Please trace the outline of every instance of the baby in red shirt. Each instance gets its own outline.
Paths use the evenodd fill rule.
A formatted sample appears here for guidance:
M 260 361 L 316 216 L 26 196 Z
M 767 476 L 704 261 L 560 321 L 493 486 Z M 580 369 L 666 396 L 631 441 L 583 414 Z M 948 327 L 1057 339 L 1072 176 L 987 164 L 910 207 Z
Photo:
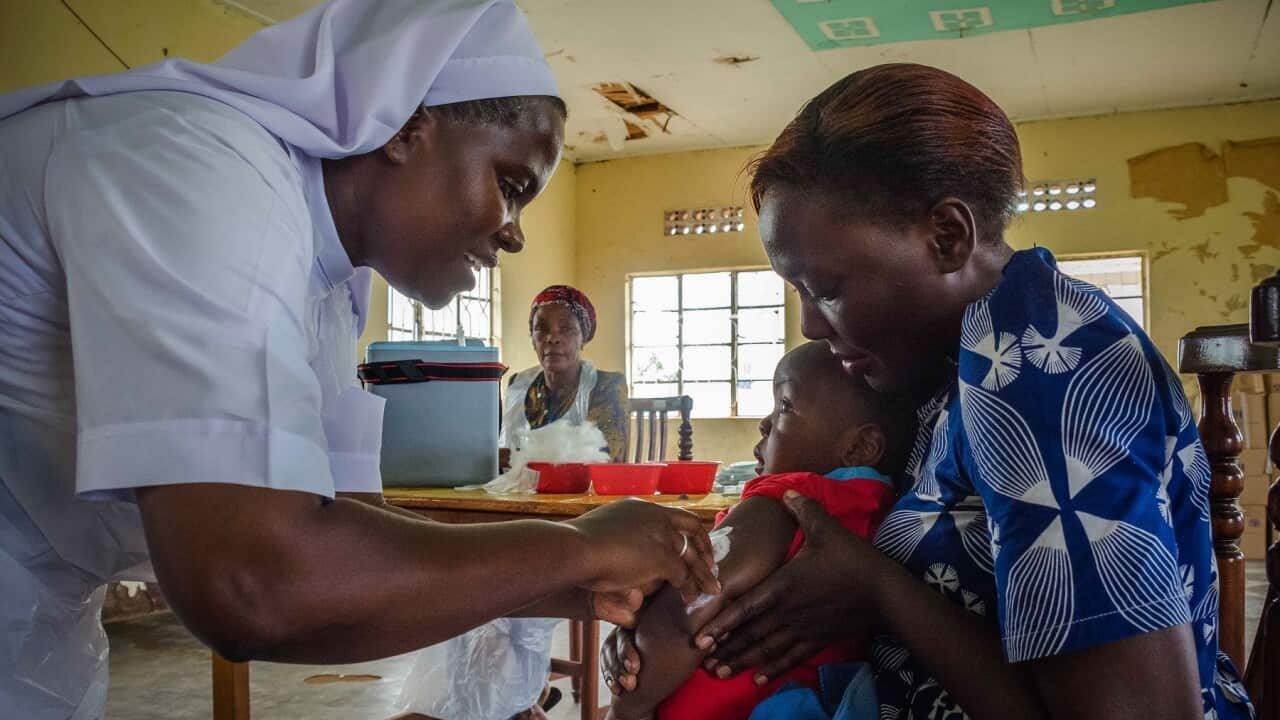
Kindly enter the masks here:
M 755 448 L 759 477 L 747 483 L 741 503 L 717 519 L 717 528 L 731 526 L 729 554 L 718 564 L 724 593 L 691 610 L 669 586 L 656 594 L 640 615 L 635 640 L 643 662 L 634 690 L 614 699 L 610 715 L 617 720 L 699 720 L 703 719 L 746 720 L 756 706 L 787 682 L 817 688 L 819 666 L 862 659 L 861 642 L 831 644 L 794 670 L 760 685 L 750 670 L 723 680 L 700 667 L 706 653 L 692 646 L 691 634 L 716 614 L 725 603 L 750 589 L 799 550 L 804 540 L 793 517 L 780 503 L 785 491 L 794 490 L 815 499 L 850 531 L 869 539 L 896 499 L 891 477 L 902 470 L 914 430 L 914 409 L 904 399 L 877 394 L 861 378 L 847 375 L 825 342 L 810 342 L 783 356 L 773 377 L 774 409 L 760 424 L 761 439 Z

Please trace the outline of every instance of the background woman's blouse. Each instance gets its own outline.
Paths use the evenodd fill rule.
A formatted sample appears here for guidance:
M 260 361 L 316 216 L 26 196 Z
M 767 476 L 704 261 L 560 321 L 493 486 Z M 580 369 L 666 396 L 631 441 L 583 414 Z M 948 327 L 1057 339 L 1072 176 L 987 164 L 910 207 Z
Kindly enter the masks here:
M 626 442 L 625 438 L 629 409 L 629 401 L 625 374 L 597 370 L 597 380 L 590 396 L 586 420 L 595 424 L 605 436 L 611 461 L 616 462 L 625 462 Z M 544 374 L 539 374 L 530 386 L 525 398 L 525 413 L 532 429 L 538 429 L 563 417 L 573 405 L 577 391 L 560 396 L 554 395 L 548 390 Z
M 1211 545 L 1208 497 L 1210 470 L 1181 383 L 1143 331 L 1099 289 L 1060 274 L 1049 251 L 1036 249 L 1015 253 L 995 290 L 966 309 L 957 380 L 920 410 L 921 428 L 909 466 L 914 484 L 880 528 L 875 544 L 943 595 L 999 626 L 1007 661 L 1020 662 L 1073 651 L 1172 626 L 1192 625 L 1206 717 L 1231 718 L 1251 716 L 1236 670 L 1217 646 L 1217 570 Z M 916 717 L 955 717 L 958 710 L 946 691 L 912 661 L 907 649 L 889 637 L 879 639 L 874 653 L 881 705 L 915 712 Z

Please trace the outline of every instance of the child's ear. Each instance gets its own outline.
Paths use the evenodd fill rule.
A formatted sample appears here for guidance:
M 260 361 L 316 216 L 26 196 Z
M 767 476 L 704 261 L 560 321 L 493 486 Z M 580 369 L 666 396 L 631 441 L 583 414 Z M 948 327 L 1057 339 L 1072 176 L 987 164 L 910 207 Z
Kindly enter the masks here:
M 867 423 L 848 429 L 845 434 L 842 442 L 843 452 L 841 458 L 842 466 L 847 467 L 864 466 L 873 467 L 879 464 L 884 457 L 886 450 L 886 437 L 881 427 L 874 423 Z

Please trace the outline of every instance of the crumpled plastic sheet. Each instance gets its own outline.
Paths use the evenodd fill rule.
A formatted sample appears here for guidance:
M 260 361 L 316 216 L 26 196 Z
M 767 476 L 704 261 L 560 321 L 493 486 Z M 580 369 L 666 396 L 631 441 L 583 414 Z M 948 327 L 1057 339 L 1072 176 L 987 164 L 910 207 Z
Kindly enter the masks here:
M 548 678 L 553 630 L 560 620 L 548 618 L 500 618 L 456 637 L 420 651 L 400 696 L 399 704 L 405 712 L 414 712 L 445 720 L 506 720 L 536 704 Z
M 6 628 L 5 647 L 0 648 L 0 718 L 20 707 L 22 720 L 94 720 L 101 717 L 105 707 L 108 679 L 108 641 L 99 618 L 107 587 L 59 558 L 4 487 L 0 486 L 0 599 L 0 624 Z
M 526 467 L 529 462 L 565 463 L 574 462 L 609 462 L 609 454 L 601 449 L 608 446 L 603 434 L 594 423 L 588 422 L 573 424 L 566 418 L 538 429 L 520 435 L 518 448 L 511 452 L 510 470 L 486 484 L 475 486 L 467 486 L 459 489 L 481 489 L 494 494 L 526 494 L 535 492 L 538 482 L 538 473 Z
M 713 575 L 719 577 L 719 564 L 729 553 L 731 545 L 730 536 L 733 528 L 729 526 L 713 529 L 709 534 L 713 551 L 713 559 L 716 564 L 712 568 Z M 702 594 L 686 606 L 686 613 L 690 614 L 705 606 L 713 600 L 715 596 L 708 594 Z

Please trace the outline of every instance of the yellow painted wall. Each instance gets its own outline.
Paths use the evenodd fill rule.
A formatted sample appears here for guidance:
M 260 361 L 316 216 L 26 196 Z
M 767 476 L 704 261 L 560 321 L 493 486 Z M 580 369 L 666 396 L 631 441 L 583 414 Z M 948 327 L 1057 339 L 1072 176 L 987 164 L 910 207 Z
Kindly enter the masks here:
M 260 21 L 240 11 L 208 0 L 68 0 L 69 9 L 57 0 L 5 0 L 0 3 L 0 93 L 74 76 L 116 72 L 127 66 L 135 67 L 162 59 L 166 53 L 206 62 L 217 58 L 263 26 Z
M 1257 276 L 1273 272 L 1280 259 L 1280 238 L 1253 251 L 1256 222 L 1280 222 L 1263 219 L 1267 192 L 1278 193 L 1254 179 L 1229 178 L 1230 201 L 1194 218 L 1175 220 L 1177 204 L 1130 198 L 1128 159 L 1160 148 L 1196 141 L 1218 152 L 1227 140 L 1239 141 L 1280 134 L 1280 101 L 1028 123 L 1018 126 L 1029 181 L 1096 177 L 1099 206 L 1091 211 L 1031 214 L 1018 219 L 1006 238 L 1018 249 L 1042 244 L 1060 254 L 1145 250 L 1151 260 L 1149 330 L 1162 351 L 1176 364 L 1177 338 L 1198 325 L 1246 321 L 1248 293 Z M 754 216 L 748 217 L 746 232 L 733 235 L 663 237 L 662 212 L 666 209 L 745 202 L 741 168 L 759 148 L 738 149 L 644 157 L 583 165 L 578 168 L 577 259 L 579 285 L 591 295 L 599 311 L 601 328 L 592 352 L 599 365 L 611 369 L 625 368 L 626 274 L 764 265 Z M 757 437 L 756 420 L 695 420 L 694 455 L 710 459 L 746 459 Z M 788 295 L 788 345 L 800 342 L 794 296 Z
M 1129 197 L 1129 158 L 1163 148 L 1194 142 L 1220 153 L 1224 143 L 1280 135 L 1280 102 L 1268 102 L 1029 123 L 1018 126 L 1029 180 L 1097 177 L 1099 206 L 1090 212 L 1028 214 L 1013 226 L 1007 238 L 1016 247 L 1045 246 L 1060 254 L 1142 249 L 1149 253 L 1150 335 L 1171 362 L 1176 362 L 1178 338 L 1198 325 L 1246 322 L 1249 292 L 1259 278 L 1273 274 L 1280 261 L 1280 247 L 1264 245 L 1252 253 L 1240 247 L 1255 244 L 1255 226 L 1248 214 L 1264 212 L 1267 193 L 1280 193 L 1254 179 L 1228 178 L 1228 203 L 1207 209 L 1201 217 L 1176 219 L 1183 205 Z
M 759 241 L 754 215 L 749 212 L 744 232 L 706 236 L 663 236 L 663 211 L 668 209 L 737 204 L 747 205 L 745 177 L 738 174 L 754 150 L 740 148 L 644 157 L 580 165 L 577 174 L 577 285 L 592 298 L 599 317 L 597 337 L 589 351 L 598 368 L 620 371 L 626 370 L 626 282 L 627 274 L 725 268 L 767 267 L 768 262 Z M 747 459 L 757 436 L 755 420 L 725 419 L 696 419 L 693 434 L 695 458 L 729 461 Z M 788 333 L 789 344 L 799 338 L 798 319 Z M 788 304 L 794 306 L 794 293 L 788 293 Z M 669 432 L 673 447 L 676 433 Z
M 534 296 L 550 284 L 574 284 L 576 276 L 575 236 L 576 206 L 578 199 L 576 192 L 576 168 L 571 162 L 562 162 L 547 188 L 524 213 L 521 223 L 526 239 L 525 249 L 517 255 L 503 255 L 500 264 L 500 310 L 502 359 L 514 372 L 533 366 L 537 361 L 530 339 L 528 310 Z M 594 342 L 586 348 L 590 356 L 598 343 Z
M 46 0 L 7 0 L 0 4 L 0 92 L 6 92 L 79 74 L 96 74 L 123 70 L 123 65 L 114 58 L 67 9 L 59 3 Z

